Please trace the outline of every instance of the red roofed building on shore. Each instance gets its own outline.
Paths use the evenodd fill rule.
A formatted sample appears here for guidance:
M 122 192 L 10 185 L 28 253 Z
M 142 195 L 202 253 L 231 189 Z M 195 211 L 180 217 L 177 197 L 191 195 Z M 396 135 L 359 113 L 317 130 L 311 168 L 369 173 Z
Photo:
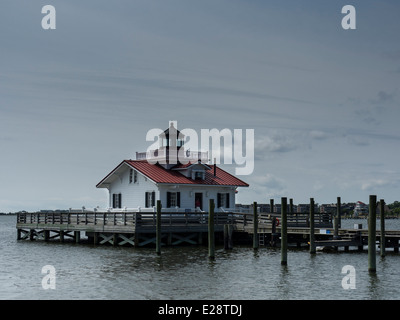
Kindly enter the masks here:
M 214 199 L 217 210 L 232 211 L 235 207 L 235 196 L 238 187 L 248 187 L 248 184 L 213 164 L 208 164 L 208 152 L 194 152 L 184 149 L 184 136 L 172 125 L 159 136 L 160 145 L 157 149 L 149 152 L 136 153 L 136 160 L 124 160 L 95 186 L 99 188 L 107 188 L 109 192 L 109 208 L 151 208 L 155 206 L 157 200 L 161 200 L 162 207 L 186 211 L 190 209 L 208 211 L 208 199 Z

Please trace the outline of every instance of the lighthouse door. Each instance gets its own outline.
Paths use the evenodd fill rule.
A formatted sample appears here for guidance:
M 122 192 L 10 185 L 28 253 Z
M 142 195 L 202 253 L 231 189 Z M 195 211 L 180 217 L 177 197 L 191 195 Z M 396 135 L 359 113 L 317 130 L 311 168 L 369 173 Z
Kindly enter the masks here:
M 199 207 L 202 211 L 203 209 L 203 194 L 201 193 L 195 193 L 195 208 Z

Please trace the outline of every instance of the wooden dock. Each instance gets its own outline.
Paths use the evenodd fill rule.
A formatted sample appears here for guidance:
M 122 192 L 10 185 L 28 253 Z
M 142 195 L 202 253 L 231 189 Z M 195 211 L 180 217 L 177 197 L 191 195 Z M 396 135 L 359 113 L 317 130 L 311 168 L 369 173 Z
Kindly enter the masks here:
M 18 233 L 18 239 L 43 240 L 47 241 L 57 239 L 62 242 L 68 237 L 76 242 L 80 242 L 80 234 L 84 231 L 90 242 L 97 244 L 123 245 L 128 244 L 135 246 L 143 246 L 156 242 L 156 212 L 125 211 L 121 210 L 99 211 L 84 210 L 70 210 L 66 212 L 46 212 L 18 213 L 16 226 Z M 163 211 L 161 217 L 162 240 L 168 245 L 177 245 L 182 243 L 201 244 L 203 240 L 203 232 L 206 236 L 208 229 L 208 212 L 192 213 L 167 212 Z M 214 218 L 215 232 L 223 232 L 224 224 L 233 224 L 231 213 L 215 213 Z
M 63 242 L 67 239 L 76 242 L 81 242 L 81 232 L 85 233 L 89 243 L 97 244 L 130 245 L 137 247 L 156 244 L 156 225 L 157 221 L 156 212 L 147 212 L 119 210 L 98 211 L 83 209 L 79 210 L 60 211 L 27 212 L 18 213 L 16 226 L 18 240 L 56 240 Z M 208 224 L 208 212 L 168 212 L 164 208 L 161 214 L 161 245 L 202 244 L 207 242 Z M 359 249 L 368 244 L 368 229 L 339 229 L 336 237 L 332 222 L 333 216 L 326 214 L 315 214 L 314 228 L 315 246 L 322 247 L 344 248 L 355 247 Z M 251 243 L 254 236 L 254 213 L 232 212 L 214 212 L 214 230 L 217 242 L 224 242 L 224 226 L 229 225 L 233 231 L 230 236 L 234 243 Z M 280 214 L 258 213 L 257 218 L 258 225 L 256 230 L 260 246 L 277 246 L 281 235 Z M 289 214 L 287 218 L 287 228 L 288 244 L 299 246 L 308 245 L 310 240 L 310 230 L 308 214 Z M 397 253 L 399 249 L 400 231 L 385 230 L 385 246 L 393 248 Z M 376 230 L 376 237 L 378 243 L 380 239 L 380 231 Z

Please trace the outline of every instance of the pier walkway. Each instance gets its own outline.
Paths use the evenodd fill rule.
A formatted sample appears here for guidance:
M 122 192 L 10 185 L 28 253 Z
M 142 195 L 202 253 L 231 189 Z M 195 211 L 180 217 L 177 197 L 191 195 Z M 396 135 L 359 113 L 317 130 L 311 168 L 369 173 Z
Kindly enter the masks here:
M 152 209 L 126 210 L 122 209 L 101 211 L 84 209 L 74 210 L 70 209 L 66 211 L 44 211 L 30 213 L 26 212 L 18 213 L 16 226 L 18 240 L 57 240 L 63 243 L 67 238 L 75 242 L 81 242 L 81 232 L 84 232 L 90 243 L 101 244 L 143 246 L 156 243 L 156 212 Z M 208 212 L 173 212 L 169 209 L 162 209 L 161 218 L 162 245 L 201 244 L 207 241 L 208 225 Z M 352 246 L 360 249 L 368 243 L 368 229 L 338 229 L 336 236 L 332 221 L 332 216 L 328 214 L 316 214 L 314 231 L 315 245 L 323 247 L 343 247 L 347 249 Z M 224 241 L 224 225 L 232 226 L 232 234 L 233 242 L 244 242 L 251 243 L 254 233 L 254 217 L 253 213 L 233 212 L 214 212 L 214 231 L 216 235 L 216 240 Z M 258 223 L 257 234 L 260 246 L 271 246 L 279 245 L 280 234 L 281 230 L 279 225 L 280 215 L 275 213 L 258 213 Z M 287 227 L 288 243 L 299 246 L 308 244 L 310 237 L 309 219 L 307 214 L 289 214 L 287 220 Z M 385 237 L 386 247 L 392 247 L 395 251 L 399 250 L 400 231 L 385 230 Z M 380 240 L 380 231 L 376 230 L 376 239 Z M 273 223 L 273 218 L 278 219 Z

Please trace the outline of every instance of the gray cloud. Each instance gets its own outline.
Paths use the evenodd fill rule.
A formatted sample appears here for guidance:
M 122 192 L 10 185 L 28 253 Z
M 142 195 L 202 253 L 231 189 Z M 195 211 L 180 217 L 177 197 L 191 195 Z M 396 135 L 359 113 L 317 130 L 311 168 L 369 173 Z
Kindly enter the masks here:
M 355 32 L 343 32 L 340 27 L 340 13 L 334 4 L 301 4 L 297 1 L 282 2 L 204 1 L 189 2 L 181 0 L 161 1 L 97 1 L 95 5 L 89 2 L 52 0 L 57 12 L 57 31 L 43 31 L 40 26 L 41 14 L 39 1 L 4 1 L 0 13 L 2 52 L 0 82 L 0 127 L 1 161 L 0 174 L 4 183 L 0 188 L 4 200 L 0 200 L 0 211 L 47 208 L 94 207 L 105 194 L 92 187 L 120 161 L 146 149 L 145 133 L 152 128 L 165 128 L 169 120 L 176 120 L 185 128 L 255 128 L 255 174 L 242 178 L 252 184 L 246 191 L 240 191 L 238 201 L 247 203 L 286 192 L 300 201 L 307 201 L 312 190 L 320 202 L 336 197 L 337 190 L 346 190 L 346 195 L 355 198 L 370 190 L 369 185 L 384 170 L 398 171 L 400 137 L 398 126 L 400 115 L 395 74 L 386 72 L 397 67 L 400 57 L 397 43 L 400 21 L 393 14 L 381 28 L 372 28 L 366 17 L 383 18 L 388 5 L 396 13 L 400 4 L 392 3 L 372 9 L 369 4 L 357 3 L 366 23 Z M 395 200 L 399 193 L 399 185 L 384 175 L 380 188 L 389 199 Z M 369 176 L 370 163 L 381 163 L 375 176 Z M 380 156 L 390 149 L 390 158 Z M 365 176 L 365 180 L 354 182 L 358 176 Z

